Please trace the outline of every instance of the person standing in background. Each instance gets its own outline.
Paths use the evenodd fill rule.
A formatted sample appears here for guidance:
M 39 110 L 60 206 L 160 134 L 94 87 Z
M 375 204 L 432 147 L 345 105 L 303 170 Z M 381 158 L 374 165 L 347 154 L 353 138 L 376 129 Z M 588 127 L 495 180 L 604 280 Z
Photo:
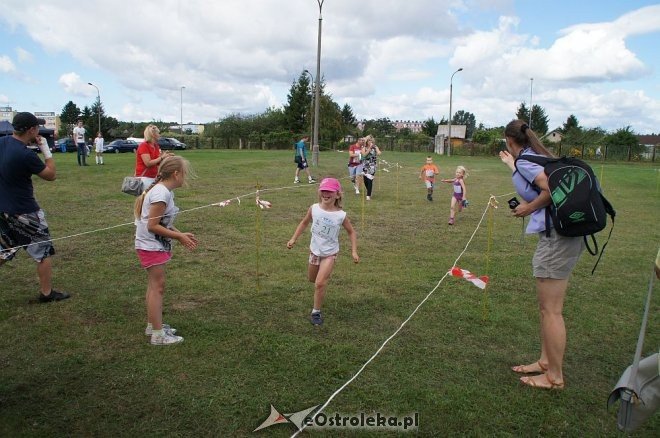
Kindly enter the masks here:
M 104 164 L 103 159 L 103 154 L 104 140 L 101 132 L 98 132 L 96 137 L 94 141 L 96 157 L 96 164 L 98 165 L 102 165 Z
M 77 148 L 77 158 L 79 166 L 87 166 L 86 159 L 87 151 L 87 147 L 85 141 L 85 133 L 86 131 L 81 120 L 79 120 L 73 130 L 73 139 L 76 144 Z
M 144 141 L 137 147 L 136 156 L 135 177 L 141 177 L 143 183 L 142 187 L 143 191 L 153 183 L 158 173 L 158 167 L 165 158 L 174 154 L 167 151 L 161 152 L 158 141 L 160 136 L 160 132 L 157 126 L 150 124 L 144 129 Z

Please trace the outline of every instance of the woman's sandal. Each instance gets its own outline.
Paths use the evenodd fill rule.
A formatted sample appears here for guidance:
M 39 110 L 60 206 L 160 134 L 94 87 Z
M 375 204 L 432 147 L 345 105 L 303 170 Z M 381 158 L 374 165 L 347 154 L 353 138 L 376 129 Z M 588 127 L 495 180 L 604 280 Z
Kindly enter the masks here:
M 534 363 L 527 365 L 518 365 L 511 368 L 515 373 L 523 374 L 538 373 L 544 373 L 547 371 L 547 367 L 546 367 L 538 361 Z
M 525 385 L 534 388 L 550 390 L 564 390 L 565 384 L 563 381 L 558 383 L 550 379 L 546 374 L 542 374 L 545 378 L 548 384 L 548 385 L 543 384 L 537 380 L 539 376 L 525 376 L 520 378 L 520 382 Z

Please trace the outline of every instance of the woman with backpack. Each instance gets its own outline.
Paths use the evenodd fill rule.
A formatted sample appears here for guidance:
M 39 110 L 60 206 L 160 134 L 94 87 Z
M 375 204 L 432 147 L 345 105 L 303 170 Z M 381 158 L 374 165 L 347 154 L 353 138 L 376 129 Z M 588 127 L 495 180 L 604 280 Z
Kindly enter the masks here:
M 529 126 L 523 120 L 513 120 L 505 127 L 506 151 L 500 152 L 500 158 L 512 170 L 512 181 L 521 200 L 518 205 L 511 205 L 514 217 L 530 217 L 529 223 L 526 229 L 527 234 L 537 234 L 539 239 L 532 263 L 535 280 L 540 317 L 541 347 L 540 356 L 537 361 L 530 364 L 513 366 L 512 371 L 526 375 L 520 378 L 521 383 L 532 387 L 551 390 L 564 388 L 565 380 L 562 371 L 563 359 L 566 343 L 566 331 L 562 311 L 570 275 L 584 248 L 583 237 L 568 237 L 560 235 L 554 229 L 546 212 L 546 208 L 551 202 L 547 176 L 544 172 L 543 166 L 524 159 L 525 155 L 554 157 L 543 145 Z

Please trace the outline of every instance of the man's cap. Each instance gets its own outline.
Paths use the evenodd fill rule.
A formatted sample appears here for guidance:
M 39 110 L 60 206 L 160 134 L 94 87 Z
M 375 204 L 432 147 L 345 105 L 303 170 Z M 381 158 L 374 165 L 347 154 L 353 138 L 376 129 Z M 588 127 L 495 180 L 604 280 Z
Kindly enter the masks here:
M 341 192 L 341 187 L 340 183 L 337 179 L 333 178 L 326 178 L 321 181 L 321 182 L 319 186 L 319 191 L 326 191 Z
M 23 132 L 35 126 L 43 125 L 46 123 L 44 119 L 38 118 L 29 112 L 18 112 L 14 117 L 12 123 L 13 126 L 16 131 Z

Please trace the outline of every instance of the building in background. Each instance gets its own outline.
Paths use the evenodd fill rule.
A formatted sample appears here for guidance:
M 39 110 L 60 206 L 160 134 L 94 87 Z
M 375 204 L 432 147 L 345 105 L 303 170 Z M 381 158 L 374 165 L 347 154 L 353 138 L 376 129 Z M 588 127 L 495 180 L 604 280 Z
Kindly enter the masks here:
M 435 139 L 435 153 L 443 155 L 449 152 L 448 143 L 447 139 L 449 135 L 449 125 L 439 125 Z M 451 145 L 454 147 L 464 145 L 466 138 L 467 125 L 457 125 L 451 124 Z
M 45 128 L 52 130 L 56 133 L 59 131 L 60 123 L 60 117 L 54 112 L 44 112 L 34 111 L 33 114 L 38 118 L 42 118 L 46 121 Z M 11 123 L 15 115 L 19 111 L 15 110 L 11 107 L 0 107 L 0 121 L 7 121 Z
M 392 123 L 398 133 L 400 131 L 403 129 L 409 129 L 411 133 L 416 134 L 422 132 L 424 122 L 414 121 L 401 121 L 397 120 Z

